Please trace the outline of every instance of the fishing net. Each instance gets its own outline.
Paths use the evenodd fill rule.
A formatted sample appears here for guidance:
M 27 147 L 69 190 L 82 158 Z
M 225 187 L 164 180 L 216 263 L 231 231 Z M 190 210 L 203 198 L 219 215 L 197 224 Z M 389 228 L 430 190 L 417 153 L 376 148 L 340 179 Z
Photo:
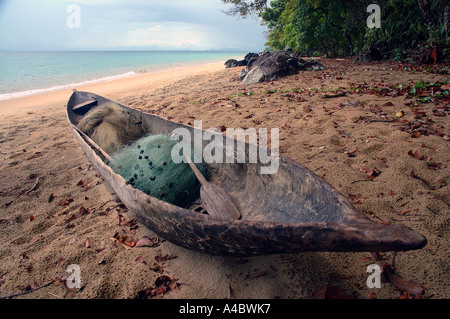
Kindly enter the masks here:
M 130 184 L 135 188 L 141 190 L 147 194 L 162 200 L 181 207 L 187 207 L 199 197 L 200 184 L 188 164 L 183 162 L 179 164 L 173 162 L 171 154 L 172 150 L 176 143 L 169 137 L 165 135 L 152 135 L 140 139 L 132 144 L 121 149 L 112 155 L 113 162 L 109 164 L 115 172 L 123 177 Z M 208 178 L 208 171 L 205 163 L 195 164 L 205 177 Z M 194 158 L 193 151 L 190 158 Z
M 80 122 L 78 127 L 101 147 L 106 153 L 110 154 L 118 150 L 129 143 L 136 140 L 142 136 L 142 130 L 137 119 L 136 119 L 128 112 L 114 102 L 109 102 L 95 108 L 86 114 Z

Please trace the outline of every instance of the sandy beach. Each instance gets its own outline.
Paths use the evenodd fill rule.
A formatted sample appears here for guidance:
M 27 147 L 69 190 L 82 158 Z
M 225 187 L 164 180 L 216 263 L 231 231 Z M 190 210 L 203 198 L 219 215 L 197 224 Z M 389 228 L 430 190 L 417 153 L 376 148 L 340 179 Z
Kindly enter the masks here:
M 299 299 L 338 297 L 393 299 L 401 297 L 443 299 L 450 298 L 448 258 L 450 190 L 448 96 L 432 97 L 435 92 L 450 90 L 449 84 L 423 87 L 418 95 L 405 94 L 406 87 L 422 82 L 430 83 L 449 82 L 450 76 L 436 66 L 429 70 L 391 62 L 353 64 L 351 59 L 321 59 L 327 70 L 312 72 L 304 72 L 271 82 L 243 86 L 239 80 L 240 68 L 225 69 L 222 62 L 142 75 L 73 89 L 93 92 L 131 107 L 140 108 L 176 122 L 192 125 L 195 119 L 202 120 L 204 128 L 280 128 L 280 153 L 308 167 L 349 199 L 357 209 L 376 222 L 406 225 L 426 237 L 429 243 L 421 250 L 393 253 L 305 253 L 239 258 L 218 257 L 190 251 L 167 242 L 133 220 L 134 216 L 122 205 L 92 167 L 70 131 L 65 110 L 71 89 L 0 102 L 0 297 L 21 294 L 13 298 L 36 299 L 70 298 L 133 299 L 142 291 L 153 286 L 158 277 L 167 276 L 179 283 L 176 288 L 155 298 L 223 299 L 272 298 Z M 374 264 L 393 264 L 397 276 L 414 288 L 424 287 L 420 294 L 406 293 L 399 283 L 383 282 L 381 288 L 368 289 L 366 266 Z M 56 279 L 66 275 L 67 266 L 79 265 L 84 287 L 78 291 L 72 291 Z M 116 233 L 136 239 L 151 238 L 155 245 L 126 249 L 111 240 Z M 341 92 L 347 93 L 339 97 L 323 98 Z

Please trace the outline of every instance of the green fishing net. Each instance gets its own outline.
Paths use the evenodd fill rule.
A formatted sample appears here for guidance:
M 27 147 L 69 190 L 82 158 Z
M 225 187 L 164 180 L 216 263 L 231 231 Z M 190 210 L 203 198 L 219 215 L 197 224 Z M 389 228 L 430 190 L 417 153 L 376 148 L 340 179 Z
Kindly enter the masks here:
M 147 194 L 162 200 L 181 207 L 187 207 L 199 197 L 200 184 L 188 164 L 183 162 L 179 164 L 173 162 L 171 154 L 172 150 L 176 143 L 168 136 L 163 135 L 152 135 L 140 139 L 132 144 L 123 148 L 111 155 L 113 161 L 110 165 L 114 171 L 120 175 L 130 184 L 135 188 L 140 190 Z M 208 171 L 205 163 L 195 164 L 205 177 L 208 178 Z M 195 154 L 191 152 L 191 160 Z

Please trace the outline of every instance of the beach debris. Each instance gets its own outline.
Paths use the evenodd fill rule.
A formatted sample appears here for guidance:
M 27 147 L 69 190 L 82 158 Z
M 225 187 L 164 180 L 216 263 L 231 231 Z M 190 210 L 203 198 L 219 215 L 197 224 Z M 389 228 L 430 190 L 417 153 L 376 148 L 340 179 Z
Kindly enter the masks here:
M 135 247 L 158 247 L 161 243 L 160 239 L 158 238 L 151 238 L 147 236 L 145 236 L 136 242 Z
M 0 219 L 0 224 L 6 223 L 5 224 L 13 225 L 13 223 L 11 219 Z
M 81 217 L 90 213 L 90 210 L 86 208 L 83 206 L 81 206 L 77 212 L 72 214 L 69 218 L 62 223 L 61 222 L 60 226 L 69 224 L 73 221 L 80 218 Z
M 425 292 L 426 288 L 423 286 L 414 282 L 415 281 L 404 279 L 396 273 L 392 265 L 386 263 L 382 264 L 382 271 L 381 275 L 385 282 L 389 282 L 393 284 L 403 294 L 406 292 L 411 295 L 412 298 L 420 298 Z
M 404 116 L 405 114 L 405 112 L 404 111 L 400 111 L 398 112 L 394 115 L 398 118 L 400 118 Z
M 55 279 L 50 282 L 46 284 L 42 285 L 40 285 L 36 282 L 35 282 L 24 287 L 21 289 L 25 291 L 17 293 L 2 297 L 0 297 L 0 299 L 11 299 L 15 297 L 24 295 L 41 289 L 49 286 L 55 283 L 56 280 Z
M 36 180 L 36 181 L 32 188 L 25 192 L 25 194 L 28 194 L 37 189 L 39 186 L 40 181 L 41 181 L 45 178 L 41 177 L 38 177 Z
M 138 256 L 135 260 L 135 262 L 146 264 L 145 260 L 144 260 L 143 256 Z
M 85 241 L 85 247 L 87 248 L 91 248 L 92 246 L 92 239 L 89 237 L 87 237 Z
M 126 236 L 120 236 L 117 232 L 110 240 L 114 242 L 114 243 L 118 243 L 120 245 L 124 248 L 128 250 L 132 249 L 135 246 L 136 242 L 132 237 Z
M 327 94 L 321 98 L 327 98 L 325 99 L 333 98 L 342 97 L 347 95 L 347 92 L 338 92 L 340 93 L 332 94 Z
M 168 276 L 163 275 L 159 277 L 155 280 L 154 286 L 145 289 L 138 292 L 137 299 L 150 299 L 160 297 L 169 292 L 178 290 L 179 284 L 177 279 L 174 279 Z
M 360 168 L 360 171 L 366 173 L 369 180 L 373 180 L 373 179 L 381 174 L 381 171 L 375 167 L 376 168 L 370 169 L 366 169 Z
M 129 220 L 125 219 L 125 218 L 122 214 L 118 213 L 118 224 L 119 226 L 123 226 L 132 228 L 136 228 L 138 223 L 138 222 L 137 218 L 133 218 Z

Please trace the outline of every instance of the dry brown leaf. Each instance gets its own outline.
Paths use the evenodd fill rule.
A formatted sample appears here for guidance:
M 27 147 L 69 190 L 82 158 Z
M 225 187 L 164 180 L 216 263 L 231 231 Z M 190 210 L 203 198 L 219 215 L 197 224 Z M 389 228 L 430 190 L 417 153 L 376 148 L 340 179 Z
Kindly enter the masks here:
M 435 184 L 439 186 L 440 186 L 444 183 L 444 179 L 440 174 L 434 181 Z
M 87 237 L 85 243 L 85 247 L 87 248 L 91 248 L 92 246 L 92 239 L 89 237 Z
M 150 238 L 147 236 L 145 236 L 136 242 L 135 247 L 154 247 L 159 246 L 160 242 L 159 243 L 159 239 L 155 238 Z
M 145 262 L 143 256 L 138 256 L 135 261 L 140 263 L 144 263 L 145 265 Z

